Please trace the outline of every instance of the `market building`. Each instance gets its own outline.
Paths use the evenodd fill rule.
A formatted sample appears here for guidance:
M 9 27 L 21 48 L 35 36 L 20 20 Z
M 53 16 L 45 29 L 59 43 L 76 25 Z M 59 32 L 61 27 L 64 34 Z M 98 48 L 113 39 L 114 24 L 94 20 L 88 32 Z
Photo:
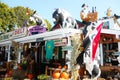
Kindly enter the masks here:
M 23 73 L 27 73 L 24 77 L 24 78 L 28 77 L 29 73 L 34 75 L 29 76 L 30 78 L 37 77 L 41 77 L 37 75 L 45 74 L 53 77 L 53 76 L 54 71 L 58 71 L 69 72 L 71 71 L 71 74 L 73 74 L 71 70 L 73 69 L 71 69 L 73 65 L 76 61 L 76 59 L 81 51 L 83 47 L 81 47 L 84 36 L 83 31 L 84 23 L 80 22 L 77 22 L 78 26 L 77 27 L 71 26 L 73 27 L 67 27 L 72 24 L 67 24 L 65 23 L 66 26 L 61 26 L 58 24 L 60 26 L 54 26 L 51 31 L 48 32 L 45 28 L 37 25 L 38 26 L 33 26 L 28 28 L 26 27 L 22 27 L 24 28 L 17 29 L 11 32 L 0 35 L 0 55 L 5 58 L 0 58 L 1 59 L 0 64 L 4 66 L 0 69 L 1 76 L 3 73 L 4 75 L 10 71 L 13 70 L 19 71 L 23 70 Z M 100 39 L 98 48 L 99 52 L 100 59 L 99 66 L 100 64 L 101 74 L 103 71 L 108 72 L 115 70 L 120 73 L 119 63 L 120 65 L 118 58 L 120 54 L 119 52 L 120 50 L 120 27 L 118 23 L 116 21 L 116 24 L 113 17 L 109 17 L 98 20 L 98 22 L 102 23 L 102 27 L 100 35 Z M 91 22 L 96 21 L 97 16 L 97 12 L 95 12 L 93 17 L 88 20 L 89 19 L 83 19 L 88 21 L 90 20 Z M 86 75 L 86 70 L 80 70 L 79 72 L 80 76 Z M 71 78 L 73 76 L 68 76 L 69 74 L 66 75 L 67 78 Z M 104 77 L 107 75 L 102 75 L 100 76 Z M 9 73 L 9 76 L 13 75 Z M 91 12 L 90 17 L 92 14 Z M 111 75 L 112 73 L 108 74 Z M 54 76 L 54 77 L 58 77 L 56 76 Z

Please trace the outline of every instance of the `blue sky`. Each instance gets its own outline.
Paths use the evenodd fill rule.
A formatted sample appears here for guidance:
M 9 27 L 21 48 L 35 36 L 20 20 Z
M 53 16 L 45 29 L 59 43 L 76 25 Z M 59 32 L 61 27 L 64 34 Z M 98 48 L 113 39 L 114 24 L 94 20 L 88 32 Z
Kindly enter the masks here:
M 79 20 L 81 21 L 80 17 L 80 13 L 82 4 L 86 3 L 89 7 L 90 12 L 93 9 L 91 8 L 96 6 L 96 10 L 97 10 L 99 14 L 98 15 L 99 18 L 102 17 L 106 16 L 106 12 L 107 8 L 111 7 L 113 15 L 114 13 L 119 14 L 120 14 L 120 8 L 119 3 L 120 5 L 120 0 L 0 0 L 2 2 L 6 4 L 10 7 L 20 6 L 27 7 L 32 8 L 30 9 L 36 10 L 38 14 L 42 16 L 44 19 L 48 19 L 51 23 L 53 23 L 52 20 L 52 14 L 54 9 L 57 8 L 63 8 L 67 10 L 74 18 Z

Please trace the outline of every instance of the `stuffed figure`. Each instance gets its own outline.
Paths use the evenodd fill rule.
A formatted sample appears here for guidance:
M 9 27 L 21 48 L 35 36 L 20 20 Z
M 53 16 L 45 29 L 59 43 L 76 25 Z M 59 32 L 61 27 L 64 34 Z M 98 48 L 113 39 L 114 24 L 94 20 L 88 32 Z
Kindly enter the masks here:
M 36 11 L 34 11 L 34 12 L 30 17 L 30 21 L 32 21 L 38 25 L 45 27 L 47 27 L 47 26 L 44 20 L 41 16 L 36 13 Z
M 82 7 L 83 8 L 81 12 L 80 13 L 81 19 L 83 20 L 87 18 L 88 17 L 89 9 L 88 11 L 88 6 L 85 4 L 83 4 Z
M 81 16 L 82 21 L 88 22 L 92 22 L 97 21 L 98 15 L 97 10 L 96 12 L 96 7 L 92 7 L 92 12 L 90 12 L 87 5 L 85 4 L 83 4 L 82 7 L 82 9 L 80 13 L 80 18 Z
M 77 22 L 76 21 L 70 14 L 70 13 L 63 9 L 58 8 L 56 9 L 55 9 L 52 15 L 53 20 L 54 24 L 55 24 L 59 23 L 61 28 L 78 28 Z
M 112 16 L 111 12 L 112 14 L 112 10 L 113 9 L 109 8 L 107 10 L 106 16 L 107 14 L 107 18 L 108 17 Z

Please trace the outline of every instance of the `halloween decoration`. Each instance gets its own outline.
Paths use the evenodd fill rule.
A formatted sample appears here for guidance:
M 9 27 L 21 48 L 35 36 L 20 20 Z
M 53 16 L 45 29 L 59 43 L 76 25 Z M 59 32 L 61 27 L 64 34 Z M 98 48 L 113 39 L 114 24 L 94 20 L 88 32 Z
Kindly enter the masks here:
M 97 21 L 98 15 L 97 10 L 96 12 L 96 7 L 94 7 L 93 6 L 92 11 L 91 13 L 88 9 L 88 6 L 85 4 L 82 5 L 83 10 L 80 12 L 80 16 L 82 20 L 88 22 L 92 22 Z
M 47 27 L 47 26 L 44 20 L 41 16 L 36 13 L 36 11 L 34 11 L 32 15 L 30 17 L 30 21 L 32 21 L 38 25 L 40 26 Z
M 94 25 L 90 25 L 91 29 L 92 27 L 93 26 L 94 26 L 94 29 L 93 30 L 89 30 L 89 31 L 85 37 L 85 39 L 83 41 L 83 45 L 84 49 L 79 55 L 77 58 L 77 63 L 81 65 L 84 63 L 87 71 L 88 71 L 91 76 L 91 78 L 98 78 L 99 77 L 101 72 L 99 67 L 99 63 L 98 62 L 100 58 L 99 59 L 98 45 L 100 38 L 100 34 L 102 26 L 102 23 L 98 21 L 98 22 L 94 24 Z M 82 59 L 84 60 L 81 60 Z
M 112 15 L 111 11 L 112 12 L 111 8 L 108 8 L 107 11 L 106 15 L 108 16 L 106 17 L 111 17 Z
M 52 15 L 53 20 L 54 24 L 58 24 L 59 23 L 62 29 L 63 28 L 78 28 L 77 22 L 76 21 L 70 14 L 70 13 L 63 9 L 58 8 L 56 9 L 55 9 Z
M 80 54 L 83 48 L 82 45 L 82 34 L 80 37 L 80 34 L 74 34 L 71 38 L 73 48 L 72 53 L 73 58 L 72 56 L 71 59 L 71 67 L 72 65 L 71 70 L 71 80 L 77 80 L 77 79 L 79 76 L 79 71 L 80 67 L 77 63 L 76 65 L 77 62 L 76 61 L 77 56 L 78 58 L 79 52 Z M 82 61 L 82 58 L 81 59 Z
M 63 71 L 62 73 L 61 71 L 60 78 L 66 79 L 69 79 L 69 73 Z
M 60 77 L 60 71 L 54 71 L 52 76 L 53 76 L 54 79 L 59 79 Z

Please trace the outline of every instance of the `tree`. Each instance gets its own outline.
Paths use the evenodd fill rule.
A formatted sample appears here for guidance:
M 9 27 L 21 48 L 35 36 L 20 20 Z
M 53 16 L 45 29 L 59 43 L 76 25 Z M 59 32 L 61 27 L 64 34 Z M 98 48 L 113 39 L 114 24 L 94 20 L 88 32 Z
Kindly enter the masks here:
M 33 12 L 33 10 L 31 10 L 31 9 L 20 6 L 15 7 L 13 8 L 14 10 L 15 16 L 16 14 L 17 21 L 16 22 L 19 27 L 23 27 L 29 25 L 27 23 L 30 17 L 30 16 Z
M 45 20 L 47 27 L 45 27 L 49 30 L 47 31 L 50 31 L 52 26 L 48 20 L 46 18 Z
M 13 10 L 10 8 L 9 7 L 9 6 L 1 2 L 0 3 L 0 12 L 1 10 L 0 15 L 0 31 L 3 32 L 7 32 L 8 27 L 9 25 L 13 25 L 16 19 L 16 17 Z
M 5 32 L 3 33 L 11 31 L 15 29 L 15 25 L 16 26 L 19 28 L 26 26 L 27 26 L 27 21 L 28 21 L 31 14 L 32 12 L 33 14 L 33 10 L 31 10 L 31 9 L 20 6 L 15 7 L 11 8 L 6 4 L 5 4 L 1 2 L 0 3 L 0 12 L 1 10 L 0 15 L 0 32 Z

